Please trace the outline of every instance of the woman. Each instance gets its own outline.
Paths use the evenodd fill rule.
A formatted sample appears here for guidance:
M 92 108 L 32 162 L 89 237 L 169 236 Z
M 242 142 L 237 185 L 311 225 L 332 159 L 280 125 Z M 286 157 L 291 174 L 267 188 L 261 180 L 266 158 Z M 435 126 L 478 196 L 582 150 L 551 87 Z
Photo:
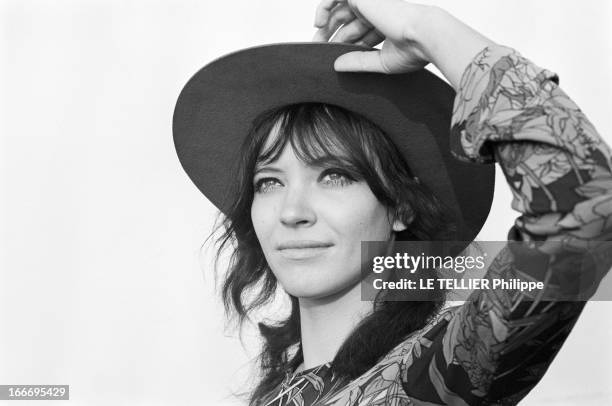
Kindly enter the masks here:
M 610 240 L 612 191 L 611 152 L 575 104 L 559 89 L 555 75 L 532 64 L 513 50 L 495 44 L 442 10 L 393 0 L 357 0 L 349 2 L 324 0 L 316 11 L 317 40 L 372 46 L 384 40 L 381 51 L 320 44 L 261 47 L 225 57 L 203 69 L 187 84 L 177 104 L 174 121 L 175 142 L 181 162 L 198 187 L 227 215 L 222 246 L 234 246 L 234 257 L 224 288 L 224 299 L 242 318 L 271 297 L 278 283 L 291 296 L 291 317 L 277 325 L 259 324 L 265 343 L 261 359 L 263 377 L 250 397 L 251 404 L 294 405 L 516 404 L 538 382 L 582 311 L 584 292 L 572 290 L 579 278 L 575 265 L 587 249 L 602 255 L 579 271 L 595 273 L 597 278 L 610 266 L 608 251 L 596 242 Z M 514 194 L 513 207 L 522 213 L 508 235 L 511 240 L 543 242 L 536 247 L 510 245 L 499 253 L 488 270 L 486 278 L 511 277 L 545 283 L 540 295 L 528 297 L 513 290 L 477 290 L 464 305 L 440 311 L 442 295 L 420 302 L 361 301 L 361 241 L 474 239 L 488 212 L 492 188 L 491 167 L 463 166 L 450 158 L 440 138 L 449 121 L 451 96 L 441 83 L 419 69 L 431 61 L 457 92 L 452 113 L 451 146 L 458 158 L 481 163 L 498 161 Z M 239 140 L 242 145 L 236 180 L 227 175 Z M 325 71 L 333 61 L 336 72 L 377 72 L 381 75 L 336 74 Z M 237 189 L 227 200 L 228 183 Z

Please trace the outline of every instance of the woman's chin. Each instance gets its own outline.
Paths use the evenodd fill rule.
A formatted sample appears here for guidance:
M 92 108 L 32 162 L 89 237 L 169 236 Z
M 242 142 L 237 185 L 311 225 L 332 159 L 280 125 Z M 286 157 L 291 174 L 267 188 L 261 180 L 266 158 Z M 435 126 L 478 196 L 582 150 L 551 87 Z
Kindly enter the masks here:
M 318 300 L 332 298 L 342 294 L 351 289 L 355 288 L 358 282 L 352 281 L 334 283 L 327 278 L 323 279 L 307 281 L 300 281 L 301 283 L 296 283 L 292 281 L 294 283 L 281 284 L 287 293 L 299 299 Z

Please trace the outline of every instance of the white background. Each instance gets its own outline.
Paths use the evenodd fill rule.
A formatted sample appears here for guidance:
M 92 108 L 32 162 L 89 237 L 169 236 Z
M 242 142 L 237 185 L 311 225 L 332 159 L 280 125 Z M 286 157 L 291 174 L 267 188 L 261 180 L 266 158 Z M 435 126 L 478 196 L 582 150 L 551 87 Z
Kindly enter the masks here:
M 149 1 L 52 1 L 0 0 L 0 384 L 70 384 L 71 400 L 53 404 L 92 405 L 236 405 L 229 391 L 246 389 L 250 360 L 257 352 L 251 328 L 245 330 L 243 348 L 234 330 L 225 327 L 220 301 L 214 287 L 210 252 L 199 251 L 214 222 L 215 210 L 185 176 L 175 155 L 171 131 L 172 111 L 181 87 L 202 65 L 228 52 L 263 43 L 310 40 L 315 0 Z M 606 0 L 574 1 L 543 0 L 499 1 L 434 1 L 496 41 L 514 47 L 539 65 L 560 73 L 562 86 L 588 115 L 607 140 L 612 142 L 612 31 L 612 3 Z M 522 404 L 527 405 L 612 405 L 612 328 L 610 303 L 590 303 L 543 381 Z M 502 240 L 515 215 L 509 207 L 510 194 L 500 181 L 491 215 L 480 237 L 484 240 Z

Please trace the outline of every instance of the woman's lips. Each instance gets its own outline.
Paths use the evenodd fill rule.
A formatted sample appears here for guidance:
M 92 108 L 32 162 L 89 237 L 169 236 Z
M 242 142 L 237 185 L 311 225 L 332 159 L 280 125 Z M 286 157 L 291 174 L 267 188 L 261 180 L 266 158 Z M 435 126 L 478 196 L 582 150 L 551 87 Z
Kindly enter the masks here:
M 287 259 L 309 259 L 324 254 L 333 244 L 325 242 L 306 240 L 289 241 L 279 244 L 277 248 L 281 256 Z

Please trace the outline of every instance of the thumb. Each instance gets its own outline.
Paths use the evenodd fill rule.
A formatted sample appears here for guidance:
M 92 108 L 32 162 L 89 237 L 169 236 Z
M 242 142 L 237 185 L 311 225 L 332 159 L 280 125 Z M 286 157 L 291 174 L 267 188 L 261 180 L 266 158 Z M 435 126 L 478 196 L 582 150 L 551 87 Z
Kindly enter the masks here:
M 334 69 L 339 72 L 372 72 L 387 73 L 387 69 L 383 65 L 381 59 L 379 50 L 374 50 L 370 51 L 354 51 L 342 55 L 335 60 Z

